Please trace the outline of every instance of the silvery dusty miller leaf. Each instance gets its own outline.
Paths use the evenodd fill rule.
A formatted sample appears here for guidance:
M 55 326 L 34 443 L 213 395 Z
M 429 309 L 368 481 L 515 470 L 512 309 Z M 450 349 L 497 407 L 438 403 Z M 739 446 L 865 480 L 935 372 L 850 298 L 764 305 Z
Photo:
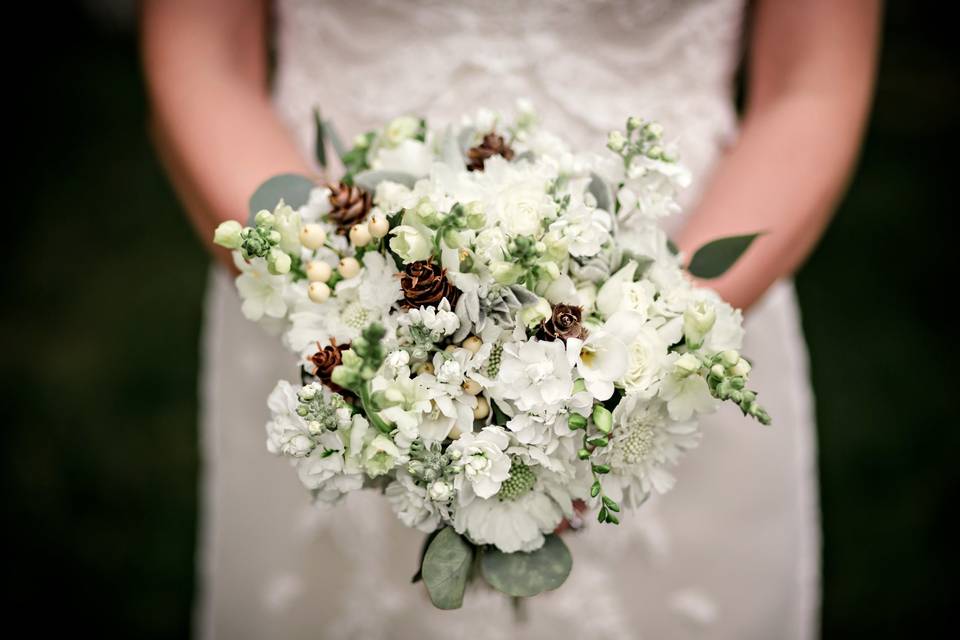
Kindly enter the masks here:
M 438 534 L 430 544 L 424 557 L 422 568 L 422 577 L 434 606 L 442 609 L 456 609 L 461 607 L 468 576 L 473 557 L 473 548 L 451 528 L 447 527 Z

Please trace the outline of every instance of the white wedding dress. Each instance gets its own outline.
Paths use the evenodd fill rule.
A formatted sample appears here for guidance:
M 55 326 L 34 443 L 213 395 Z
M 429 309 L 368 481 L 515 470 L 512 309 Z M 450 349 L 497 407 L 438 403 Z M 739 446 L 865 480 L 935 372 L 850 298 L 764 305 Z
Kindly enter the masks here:
M 508 599 L 492 591 L 473 589 L 461 611 L 434 611 L 420 585 L 410 585 L 424 534 L 404 528 L 377 493 L 361 491 L 330 511 L 314 509 L 291 467 L 265 450 L 266 397 L 278 378 L 296 379 L 294 357 L 242 315 L 229 275 L 217 270 L 212 275 L 206 313 L 202 399 L 203 466 L 198 635 L 204 638 L 618 638 L 806 639 L 816 636 L 819 595 L 819 537 L 813 415 L 805 348 L 792 283 L 781 282 L 748 314 L 745 353 L 755 361 L 753 380 L 775 422 L 768 428 L 743 418 L 731 405 L 705 421 L 703 443 L 682 462 L 675 491 L 622 518 L 621 527 L 589 525 L 567 538 L 576 562 L 565 586 L 526 603 L 526 622 L 515 624 Z M 421 114 L 440 122 L 481 106 L 510 110 L 517 96 L 531 98 L 548 127 L 582 148 L 601 148 L 607 132 L 633 114 L 656 119 L 674 136 L 696 182 L 685 203 L 693 203 L 723 149 L 736 135 L 732 79 L 740 57 L 743 0 L 328 0 L 282 0 L 277 7 L 276 107 L 307 155 L 313 146 L 312 108 L 319 105 L 346 139 L 401 113 Z

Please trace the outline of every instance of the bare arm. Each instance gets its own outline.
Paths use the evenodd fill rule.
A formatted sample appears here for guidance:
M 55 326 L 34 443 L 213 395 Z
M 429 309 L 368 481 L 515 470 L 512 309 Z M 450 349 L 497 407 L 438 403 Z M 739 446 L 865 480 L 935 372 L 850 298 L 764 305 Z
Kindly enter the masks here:
M 144 66 L 153 109 L 151 128 L 163 161 L 197 231 L 204 243 L 212 247 L 213 231 L 219 223 L 230 218 L 245 219 L 248 197 L 262 181 L 274 174 L 285 172 L 310 173 L 310 168 L 272 108 L 267 87 L 266 4 L 261 0 L 145 0 L 142 6 L 141 23 Z M 229 263 L 227 251 L 217 248 L 217 258 Z
M 825 229 L 848 178 L 858 150 L 870 101 L 879 38 L 880 0 L 758 0 L 750 51 L 747 106 L 740 139 L 719 166 L 695 214 L 676 242 L 688 257 L 700 245 L 717 237 L 757 231 L 767 231 L 723 278 L 707 282 L 733 305 L 748 309 L 777 279 L 792 274 L 804 261 Z

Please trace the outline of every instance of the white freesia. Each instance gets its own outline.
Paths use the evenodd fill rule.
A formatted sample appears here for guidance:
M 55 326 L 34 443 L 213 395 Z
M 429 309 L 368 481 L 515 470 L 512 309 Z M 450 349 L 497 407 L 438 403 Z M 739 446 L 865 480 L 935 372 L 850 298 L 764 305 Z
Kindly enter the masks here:
M 700 363 L 698 359 L 689 352 L 674 359 L 672 368 L 662 381 L 660 396 L 667 401 L 667 405 L 670 416 L 675 420 L 688 420 L 698 414 L 710 413 L 716 409 L 716 401 L 712 396 L 706 381 L 699 373 Z
M 615 382 L 623 378 L 626 373 L 629 362 L 627 350 L 641 326 L 643 318 L 634 312 L 620 311 L 611 316 L 604 325 L 591 331 L 585 340 L 571 338 L 567 340 L 568 356 L 585 382 L 587 390 L 599 401 L 605 401 L 612 396 Z

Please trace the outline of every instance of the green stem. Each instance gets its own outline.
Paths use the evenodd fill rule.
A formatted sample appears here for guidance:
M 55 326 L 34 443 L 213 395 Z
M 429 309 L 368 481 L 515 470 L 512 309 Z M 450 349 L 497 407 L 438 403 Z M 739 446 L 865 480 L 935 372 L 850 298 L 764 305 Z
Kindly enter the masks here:
M 373 405 L 368 383 L 363 382 L 360 387 L 359 395 L 363 409 L 366 414 L 369 421 L 382 433 L 388 435 L 392 432 L 392 427 L 386 423 L 383 419 L 379 417 Z

